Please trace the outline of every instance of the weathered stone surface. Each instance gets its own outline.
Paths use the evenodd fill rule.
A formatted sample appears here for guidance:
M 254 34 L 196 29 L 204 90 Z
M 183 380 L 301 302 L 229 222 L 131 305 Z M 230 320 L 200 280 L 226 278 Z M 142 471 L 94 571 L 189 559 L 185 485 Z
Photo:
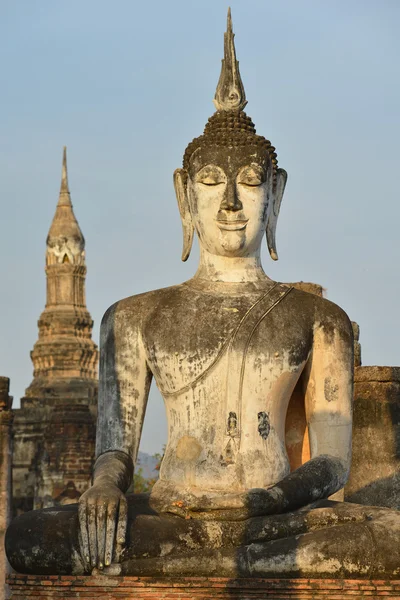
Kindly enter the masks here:
M 350 477 L 345 489 L 345 500 L 362 504 L 372 504 L 378 506 L 400 509 L 400 367 L 382 367 L 373 366 L 355 368 L 354 414 L 353 429 L 353 456 Z
M 142 576 L 179 576 L 272 577 L 353 577 L 356 573 L 359 578 L 396 578 L 400 573 L 400 514 L 395 511 L 326 500 L 300 510 L 284 514 L 254 517 L 244 520 L 186 519 L 173 514 L 157 513 L 152 506 L 150 495 L 128 495 L 128 518 L 127 547 L 120 565 L 110 566 L 114 574 Z M 17 571 L 34 574 L 84 574 L 86 568 L 79 554 L 78 525 L 78 508 L 76 504 L 27 513 L 14 520 L 7 532 L 5 548 L 11 564 Z
M 369 579 L 365 580 L 353 579 L 262 579 L 258 578 L 246 579 L 233 579 L 221 577 L 177 578 L 115 577 L 98 576 L 86 577 L 49 577 L 15 575 L 8 577 L 12 591 L 11 600 L 25 600 L 29 598 L 82 598 L 93 600 L 101 599 L 114 600 L 211 600 L 215 599 L 234 600 L 268 599 L 275 600 L 315 600 L 319 598 L 326 600 L 341 600 L 346 597 L 355 600 L 389 597 L 393 600 L 400 600 L 400 580 Z
M 314 283 L 302 281 L 298 282 L 287 284 L 292 286 L 303 291 L 314 294 L 321 297 L 325 297 L 325 290 L 322 285 Z M 352 321 L 352 325 L 354 338 L 354 366 L 356 367 L 361 366 L 362 361 L 361 356 L 360 332 L 359 326 L 356 322 Z
M 322 285 L 310 282 L 305 282 L 301 281 L 299 282 L 289 283 L 286 285 L 291 285 L 297 289 L 310 293 L 311 293 L 320 297 L 324 297 L 324 293 L 325 291 Z
M 354 375 L 354 379 L 355 383 L 370 382 L 400 382 L 400 367 L 382 366 L 362 366 L 364 367 L 355 370 Z
M 0 376 L 0 600 L 4 600 L 7 596 L 7 586 L 4 585 L 5 576 L 9 566 L 4 551 L 4 540 L 6 529 L 10 521 L 11 515 L 11 495 L 12 491 L 11 468 L 12 446 L 11 432 L 12 422 L 12 399 L 9 395 L 9 378 Z
M 46 307 L 39 320 L 39 337 L 31 354 L 34 367 L 34 378 L 21 401 L 21 408 L 14 411 L 13 495 L 13 513 L 17 514 L 36 508 L 67 502 L 73 496 L 76 501 L 79 496 L 89 486 L 94 458 L 95 426 L 97 407 L 97 372 L 98 350 L 91 337 L 93 322 L 86 307 L 85 292 L 85 242 L 72 208 L 67 176 L 66 153 L 64 148 L 61 188 L 55 215 L 47 238 L 46 261 L 47 288 Z

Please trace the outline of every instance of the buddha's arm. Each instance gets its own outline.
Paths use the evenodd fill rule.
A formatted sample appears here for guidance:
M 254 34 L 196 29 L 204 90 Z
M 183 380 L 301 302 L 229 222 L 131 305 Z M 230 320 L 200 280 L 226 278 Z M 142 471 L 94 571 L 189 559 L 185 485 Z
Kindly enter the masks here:
M 353 334 L 351 324 L 346 314 L 338 307 L 331 303 L 327 303 L 327 312 L 320 321 L 315 320 L 313 348 L 302 377 L 305 399 L 305 408 L 309 434 L 311 459 L 285 478 L 270 490 L 276 494 L 279 512 L 295 509 L 320 499 L 327 498 L 344 487 L 349 475 L 351 456 L 353 379 Z
M 106 313 L 102 322 L 100 334 L 100 366 L 96 452 L 97 459 L 95 463 L 93 485 L 80 499 L 79 513 L 82 555 L 88 566 L 102 568 L 118 558 L 124 545 L 127 519 L 127 505 L 124 493 L 128 488 L 133 478 L 133 465 L 137 455 L 151 380 L 151 373 L 147 366 L 146 357 L 141 338 L 137 315 L 124 301 L 112 306 Z
M 352 415 L 354 368 L 354 344 L 352 326 L 346 314 L 337 306 L 330 303 L 330 312 L 327 320 L 315 325 L 313 349 L 302 377 L 305 395 L 305 408 L 309 434 L 311 462 L 322 456 L 329 457 L 330 465 L 334 466 L 331 478 L 331 483 L 325 495 L 330 495 L 344 487 L 349 475 L 351 459 L 352 433 Z

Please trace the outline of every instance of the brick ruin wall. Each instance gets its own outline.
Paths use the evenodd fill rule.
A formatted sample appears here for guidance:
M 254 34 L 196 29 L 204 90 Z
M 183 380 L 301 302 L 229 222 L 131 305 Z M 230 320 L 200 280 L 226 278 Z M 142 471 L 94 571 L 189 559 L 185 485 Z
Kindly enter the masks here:
M 353 454 L 350 478 L 345 490 L 345 500 L 366 505 L 372 505 L 400 509 L 400 367 L 388 367 L 367 366 L 355 368 L 354 408 L 353 413 Z
M 375 598 L 389 597 L 393 600 L 400 600 L 400 580 L 393 581 L 377 580 L 309 579 L 230 579 L 214 577 L 186 578 L 173 579 L 167 578 L 160 579 L 144 577 L 74 577 L 14 576 L 9 579 L 12 590 L 11 600 L 26 600 L 30 598 L 37 600 L 55 598 L 59 599 L 114 600 L 243 600 L 269 599 L 274 600 L 314 600 L 318 599 L 331 600 Z
M 29 510 L 76 502 L 79 496 L 90 486 L 95 450 L 96 397 L 71 399 L 63 398 L 41 400 L 23 399 L 21 409 L 15 410 L 14 426 L 13 479 L 13 516 Z
M 4 548 L 4 542 L 5 532 L 11 517 L 11 488 L 12 490 L 11 475 L 12 445 L 11 438 L 12 414 L 11 407 L 12 403 L 12 399 L 9 395 L 9 379 L 5 377 L 0 377 L 0 600 L 4 600 L 7 596 L 8 591 L 4 584 L 6 573 L 8 569 L 8 565 L 3 548 Z

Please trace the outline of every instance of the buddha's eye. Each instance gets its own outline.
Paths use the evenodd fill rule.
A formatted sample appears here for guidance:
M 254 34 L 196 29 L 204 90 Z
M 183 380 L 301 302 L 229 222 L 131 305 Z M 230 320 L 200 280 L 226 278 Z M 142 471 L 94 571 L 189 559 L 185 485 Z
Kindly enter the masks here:
M 221 169 L 213 165 L 208 165 L 201 169 L 197 175 L 196 180 L 197 182 L 207 186 L 217 186 L 225 183 L 225 175 Z
M 199 182 L 200 183 L 207 186 L 217 186 L 223 184 L 224 182 L 220 180 L 215 180 L 211 178 L 206 178 L 204 179 L 200 179 Z
M 241 178 L 238 183 L 242 185 L 245 185 L 249 187 L 256 187 L 262 185 L 262 183 L 264 182 L 257 178 L 251 179 L 250 178 L 248 179 Z
M 247 167 L 243 169 L 238 178 L 238 182 L 239 184 L 251 187 L 256 187 L 262 185 L 265 181 L 265 175 L 263 170 L 257 166 L 258 167 Z

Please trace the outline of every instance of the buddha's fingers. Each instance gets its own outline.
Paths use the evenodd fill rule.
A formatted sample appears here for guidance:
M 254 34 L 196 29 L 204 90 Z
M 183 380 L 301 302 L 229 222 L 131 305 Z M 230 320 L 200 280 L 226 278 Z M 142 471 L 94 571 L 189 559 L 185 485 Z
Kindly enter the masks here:
M 79 541 L 80 545 L 80 550 L 82 558 L 85 564 L 86 568 L 90 567 L 90 555 L 89 540 L 88 529 L 87 508 L 87 504 L 82 502 L 79 505 L 78 512 L 80 531 Z
M 128 509 L 126 497 L 120 498 L 118 519 L 116 539 L 115 560 L 118 563 L 125 545 L 125 542 L 127 526 Z
M 97 505 L 96 515 L 96 519 L 97 551 L 97 565 L 100 570 L 104 569 L 105 555 L 106 526 L 107 505 L 105 501 L 100 501 Z
M 105 535 L 105 566 L 108 567 L 111 563 L 113 555 L 114 544 L 115 538 L 116 525 L 117 513 L 117 505 L 113 503 L 108 505 L 107 512 L 106 537 Z
M 98 558 L 97 553 L 97 544 L 96 521 L 96 504 L 92 503 L 88 503 L 88 507 L 87 511 L 88 515 L 88 530 L 89 538 L 90 556 L 91 564 L 92 568 L 96 567 Z

